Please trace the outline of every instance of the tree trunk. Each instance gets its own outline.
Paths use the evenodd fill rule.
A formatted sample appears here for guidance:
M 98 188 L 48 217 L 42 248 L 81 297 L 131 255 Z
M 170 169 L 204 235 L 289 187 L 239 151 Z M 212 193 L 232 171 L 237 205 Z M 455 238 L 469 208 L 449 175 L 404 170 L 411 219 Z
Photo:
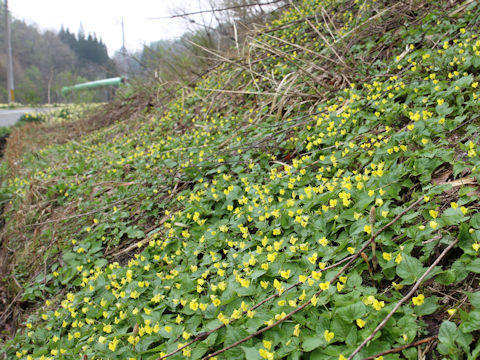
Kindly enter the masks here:
M 48 104 L 51 104 L 51 86 L 53 79 L 54 74 L 54 70 L 52 68 L 51 71 L 48 83 L 47 92 L 47 100 Z

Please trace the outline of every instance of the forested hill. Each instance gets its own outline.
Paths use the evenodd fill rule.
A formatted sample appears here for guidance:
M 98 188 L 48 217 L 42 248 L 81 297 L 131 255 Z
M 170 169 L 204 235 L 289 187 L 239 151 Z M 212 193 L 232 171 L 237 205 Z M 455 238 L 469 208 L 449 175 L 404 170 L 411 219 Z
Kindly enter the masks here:
M 88 119 L 32 127 L 29 135 L 51 137 L 69 129 L 89 129 L 85 124 L 97 124 L 96 131 L 83 131 L 39 149 L 21 154 L 22 134 L 10 135 L 1 174 L 0 323 L 4 328 L 1 350 L 7 359 L 179 359 L 318 360 L 477 359 L 480 355 L 480 116 L 480 5 L 478 1 L 382 0 L 296 0 L 279 12 L 269 25 L 251 30 L 243 46 L 237 43 L 227 54 L 212 53 L 220 60 L 194 84 L 137 83 Z
M 12 44 L 16 101 L 23 103 L 46 103 L 65 102 L 66 99 L 61 97 L 60 91 L 61 87 L 85 81 L 108 77 L 116 76 L 117 72 L 114 62 L 109 58 L 105 44 L 93 34 L 86 35 L 81 31 L 76 35 L 67 30 L 63 29 L 58 33 L 49 30 L 41 32 L 35 25 L 30 25 L 21 20 L 13 18 L 11 22 Z M 0 83 L 6 84 L 6 55 L 3 50 L 0 54 Z M 2 19 L 0 23 L 0 44 L 5 44 L 5 23 Z M 7 98 L 6 86 L 1 86 L 0 91 L 0 103 L 7 103 Z M 4 19 L 4 4 L 0 1 L 0 17 Z M 102 99 L 87 99 L 91 100 L 104 100 Z

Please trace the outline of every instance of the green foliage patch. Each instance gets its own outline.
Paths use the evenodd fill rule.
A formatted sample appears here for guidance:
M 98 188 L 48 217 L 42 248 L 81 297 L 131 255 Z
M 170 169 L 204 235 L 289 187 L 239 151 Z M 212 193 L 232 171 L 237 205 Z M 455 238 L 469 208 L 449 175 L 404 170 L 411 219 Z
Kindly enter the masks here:
M 395 2 L 319 1 L 305 0 L 251 41 L 251 50 L 258 53 L 254 64 L 225 63 L 190 90 L 184 90 L 161 111 L 140 115 L 136 123 L 118 123 L 75 142 L 48 147 L 23 159 L 24 173 L 3 185 L 12 196 L 5 210 L 5 231 L 12 247 L 21 234 L 35 234 L 47 271 L 32 276 L 19 264 L 13 274 L 26 285 L 22 300 L 42 301 L 13 339 L 3 344 L 8 358 L 33 359 L 101 358 L 154 359 L 171 354 L 170 358 L 347 359 L 401 301 L 406 300 L 355 358 L 417 359 L 416 347 L 379 354 L 433 335 L 438 336 L 432 355 L 454 359 L 478 356 L 480 247 L 478 113 L 480 49 L 478 34 L 478 4 L 474 0 L 453 13 L 447 2 L 416 2 L 418 14 L 402 22 L 394 16 Z M 28 212 L 25 205 L 37 183 L 41 185 L 41 206 Z M 331 79 L 322 80 L 317 58 L 330 63 Z M 429 267 L 446 247 L 458 239 L 458 243 L 434 268 Z M 410 299 L 404 297 L 429 268 L 429 275 Z M 363 33 L 346 51 L 342 44 L 354 31 Z M 246 341 L 217 356 L 211 355 L 241 340 Z M 312 21 L 321 12 L 326 19 L 323 27 Z M 355 259 L 341 274 L 339 270 L 354 255 Z M 374 249 L 366 243 L 376 234 Z

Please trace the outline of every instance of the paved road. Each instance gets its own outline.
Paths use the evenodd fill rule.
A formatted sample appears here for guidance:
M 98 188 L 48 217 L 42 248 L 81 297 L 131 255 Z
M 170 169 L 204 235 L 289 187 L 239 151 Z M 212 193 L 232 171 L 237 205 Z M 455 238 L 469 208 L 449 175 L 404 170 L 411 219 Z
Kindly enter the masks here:
M 17 109 L 0 109 L 0 126 L 8 126 L 12 125 L 18 121 L 21 117 L 23 114 L 27 113 L 43 111 L 49 111 L 52 109 L 48 108 L 19 108 Z

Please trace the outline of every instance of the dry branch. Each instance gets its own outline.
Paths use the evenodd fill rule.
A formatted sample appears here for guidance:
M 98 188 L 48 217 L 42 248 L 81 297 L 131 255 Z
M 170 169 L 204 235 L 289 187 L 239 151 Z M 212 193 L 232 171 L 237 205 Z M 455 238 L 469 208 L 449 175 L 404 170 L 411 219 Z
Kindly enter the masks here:
M 161 360 L 172 356 L 176 354 L 187 347 L 198 341 L 205 340 L 208 336 L 226 326 L 222 324 L 207 332 L 200 333 L 197 337 L 172 352 L 161 357 L 155 360 Z M 253 311 L 261 306 L 267 302 L 280 296 L 284 294 L 303 283 L 299 281 L 285 289 L 282 294 L 278 293 L 273 294 L 250 308 L 242 313 L 243 316 L 249 312 L 249 311 Z M 322 272 L 339 266 L 349 260 L 355 255 L 352 255 L 336 263 L 326 267 L 320 272 Z M 230 323 L 231 323 L 237 319 L 233 319 Z M 311 276 L 307 277 L 311 279 Z
M 375 334 L 379 331 L 385 326 L 388 321 L 401 306 L 404 303 L 412 296 L 424 280 L 433 269 L 443 258 L 457 243 L 459 239 L 456 239 L 440 254 L 432 264 L 418 280 L 408 293 L 400 300 L 390 312 L 374 330 L 352 353 L 348 358 L 348 360 L 351 360 L 368 342 L 374 338 Z
M 330 283 L 334 283 L 355 260 L 360 257 L 362 252 L 384 231 L 396 222 L 410 210 L 423 201 L 423 197 L 421 197 L 404 210 L 388 223 L 375 233 L 371 237 L 357 253 L 350 258 L 346 265 L 345 264 L 330 281 Z M 311 299 L 310 299 L 289 313 L 272 324 L 253 333 L 242 339 L 241 339 L 230 345 L 206 356 L 201 359 L 206 360 L 225 352 L 275 327 L 286 320 L 287 320 L 306 307 L 311 304 Z M 323 290 L 320 290 L 316 292 L 314 296 L 318 296 Z
M 373 360 L 378 358 L 381 356 L 388 355 L 388 354 L 400 352 L 406 349 L 411 347 L 415 347 L 432 341 L 436 339 L 437 339 L 437 335 L 422 339 L 412 343 L 403 345 L 377 354 L 363 359 L 364 360 Z
M 232 6 L 223 8 L 219 8 L 207 10 L 201 10 L 188 13 L 178 14 L 168 16 L 149 18 L 146 19 L 150 20 L 155 20 L 170 19 L 182 17 L 186 17 L 188 16 L 201 14 L 208 13 L 222 12 L 224 11 L 233 10 L 241 8 L 257 6 L 264 6 L 274 4 L 280 2 L 284 0 L 273 0 L 271 1 L 262 3 L 260 2 Z

